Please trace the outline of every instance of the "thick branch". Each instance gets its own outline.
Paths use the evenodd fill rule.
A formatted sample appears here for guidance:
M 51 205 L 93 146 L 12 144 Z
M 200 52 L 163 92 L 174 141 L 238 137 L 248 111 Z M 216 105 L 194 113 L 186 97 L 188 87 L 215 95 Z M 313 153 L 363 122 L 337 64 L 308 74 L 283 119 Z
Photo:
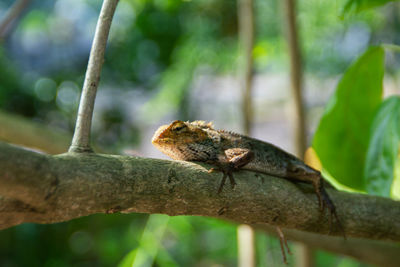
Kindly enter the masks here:
M 118 1 L 119 0 L 104 0 L 97 24 L 93 42 L 91 50 L 80 102 L 77 120 L 74 134 L 71 146 L 69 150 L 71 152 L 88 152 L 92 151 L 90 144 L 90 134 L 92 117 L 95 99 L 100 77 L 109 32 L 112 20 Z
M 225 218 L 239 222 L 254 224 L 266 223 L 283 227 L 324 234 L 329 232 L 328 216 L 321 217 L 317 205 L 316 197 L 311 187 L 307 185 L 297 185 L 280 178 L 242 171 L 235 174 L 238 185 L 233 191 L 228 185 L 220 195 L 215 194 L 220 180 L 220 174 L 208 174 L 207 169 L 201 165 L 186 162 L 172 161 L 112 155 L 88 154 L 81 155 L 76 153 L 50 156 L 23 149 L 0 142 L 0 195 L 19 200 L 42 211 L 32 217 L 32 222 L 47 223 L 63 221 L 89 214 L 114 210 L 127 212 L 160 213 L 172 215 L 199 215 Z M 331 197 L 336 205 L 347 235 L 354 237 L 400 241 L 400 203 L 386 198 L 328 190 Z M 336 229 L 332 234 L 341 236 L 340 230 Z
M 45 223 L 55 223 L 97 213 L 121 212 L 160 213 L 172 215 L 197 215 L 224 218 L 232 221 L 265 227 L 269 225 L 278 225 L 286 229 L 294 229 L 327 235 L 329 231 L 329 216 L 320 216 L 315 195 L 311 187 L 307 185 L 297 185 L 280 178 L 243 171 L 234 174 L 238 185 L 234 190 L 227 185 L 219 196 L 216 191 L 221 178 L 219 173 L 211 174 L 207 172 L 208 166 L 185 162 L 150 159 L 124 156 L 75 153 L 51 156 L 24 149 L 0 142 L 0 229 L 26 222 Z M 400 203 L 389 199 L 358 194 L 353 194 L 327 189 L 336 206 L 349 240 L 344 241 L 339 231 L 332 231 L 339 238 L 325 237 L 336 245 L 336 250 L 346 254 L 346 249 L 340 250 L 342 242 L 353 242 L 351 237 L 400 241 Z

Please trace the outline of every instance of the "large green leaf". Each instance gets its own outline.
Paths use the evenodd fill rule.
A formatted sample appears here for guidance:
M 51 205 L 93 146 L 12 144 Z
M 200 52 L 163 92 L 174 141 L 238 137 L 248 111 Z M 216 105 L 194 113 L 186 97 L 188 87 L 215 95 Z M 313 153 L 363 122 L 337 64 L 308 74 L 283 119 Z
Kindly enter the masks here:
M 395 177 L 395 170 L 397 161 L 400 138 L 400 97 L 394 96 L 385 100 L 380 107 L 374 119 L 371 130 L 371 137 L 365 164 L 364 178 L 367 192 L 371 194 L 390 197 L 392 185 Z
M 367 9 L 381 6 L 389 2 L 392 2 L 396 0 L 348 0 L 343 7 L 342 16 L 348 13 L 355 12 L 359 12 Z
M 369 140 L 369 131 L 373 118 L 375 112 L 382 100 L 382 87 L 384 72 L 384 50 L 381 46 L 368 49 L 346 72 L 339 83 L 335 93 L 331 98 L 324 113 L 314 137 L 313 143 L 313 147 L 321 161 L 324 170 L 328 172 L 334 179 L 333 183 L 344 185 L 353 189 L 360 190 L 365 190 L 363 175 L 364 164 Z

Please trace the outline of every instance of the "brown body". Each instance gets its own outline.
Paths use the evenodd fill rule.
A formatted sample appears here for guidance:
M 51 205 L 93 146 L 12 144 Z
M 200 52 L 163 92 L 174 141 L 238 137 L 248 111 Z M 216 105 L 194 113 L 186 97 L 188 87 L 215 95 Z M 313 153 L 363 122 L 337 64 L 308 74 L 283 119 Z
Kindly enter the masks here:
M 187 122 L 179 121 L 175 121 L 168 125 L 162 126 L 158 129 L 153 137 L 152 142 L 157 148 L 165 154 L 176 160 L 195 161 L 202 161 L 216 166 L 216 170 L 222 171 L 224 175 L 218 191 L 220 193 L 228 176 L 233 187 L 235 183 L 232 172 L 242 169 L 263 173 L 297 181 L 308 182 L 313 185 L 316 192 L 321 210 L 327 206 L 331 213 L 337 218 L 335 207 L 325 190 L 321 181 L 321 176 L 320 172 L 312 168 L 296 157 L 269 143 L 235 133 L 222 130 L 215 130 L 210 123 L 206 123 L 202 121 Z

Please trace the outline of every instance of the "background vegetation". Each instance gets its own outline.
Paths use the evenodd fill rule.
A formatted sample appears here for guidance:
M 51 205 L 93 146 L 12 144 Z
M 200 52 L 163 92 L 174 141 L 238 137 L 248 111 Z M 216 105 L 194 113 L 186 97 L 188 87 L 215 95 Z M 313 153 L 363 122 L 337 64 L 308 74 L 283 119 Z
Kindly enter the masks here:
M 93 140 L 102 151 L 160 157 L 149 145 L 152 132 L 160 124 L 178 118 L 186 120 L 200 119 L 213 120 L 218 128 L 239 129 L 239 93 L 234 81 L 237 70 L 237 8 L 236 1 L 120 0 L 112 27 L 95 110 Z M 394 185 L 398 173 L 399 113 L 399 98 L 394 96 L 384 101 L 382 95 L 397 94 L 398 61 L 392 47 L 380 45 L 399 43 L 399 3 L 390 3 L 378 8 L 366 1 L 302 1 L 298 3 L 298 18 L 305 69 L 305 98 L 310 140 L 316 130 L 312 144 L 320 159 L 326 176 L 342 189 L 361 191 L 394 198 L 400 197 Z M 173 266 L 234 266 L 236 262 L 236 225 L 212 219 L 191 217 L 170 217 L 159 215 L 98 215 L 53 225 L 26 224 L 0 232 L 0 265 L 9 266 L 41 265 L 56 266 L 129 265 L 133 260 L 136 265 Z M 19 114 L 27 118 L 72 133 L 89 51 L 101 2 L 90 0 L 33 1 L 0 46 L 0 107 L 2 111 Z M 284 112 L 288 101 L 288 54 L 283 32 L 280 0 L 256 0 L 255 4 L 256 38 L 254 50 L 255 72 L 255 136 L 291 150 L 290 131 Z M 282 265 L 279 246 L 276 241 L 262 233 L 257 233 L 257 265 Z M 364 264 L 318 251 L 316 263 L 322 266 L 359 266 Z M 13 1 L 0 2 L 0 18 Z M 324 114 L 323 108 L 331 94 L 333 95 Z M 390 1 L 374 1 L 382 4 Z

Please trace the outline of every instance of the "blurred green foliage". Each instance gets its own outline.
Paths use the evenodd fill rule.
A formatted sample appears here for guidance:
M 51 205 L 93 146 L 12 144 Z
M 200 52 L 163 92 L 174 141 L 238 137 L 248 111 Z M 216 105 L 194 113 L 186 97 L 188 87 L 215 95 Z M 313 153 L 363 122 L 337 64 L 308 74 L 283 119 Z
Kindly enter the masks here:
M 0 107 L 11 112 L 18 113 L 27 116 L 33 116 L 36 112 L 34 103 L 36 102 L 35 99 L 28 90 L 24 90 L 24 85 L 18 78 L 17 72 L 14 70 L 14 66 L 11 61 L 6 58 L 4 48 L 0 48 L 0 68 L 1 73 L 0 78 Z
M 137 145 L 141 142 L 137 117 L 144 116 L 149 120 L 172 110 L 182 118 L 190 119 L 194 112 L 186 101 L 194 77 L 199 74 L 235 74 L 237 59 L 237 28 L 236 1 L 126 0 L 120 0 L 111 30 L 99 91 L 111 91 L 107 96 L 120 95 L 111 105 L 98 98 L 96 105 L 93 139 L 108 150 L 121 151 L 124 147 Z M 161 215 L 121 214 L 92 216 L 54 225 L 27 224 L 0 231 L 0 266 L 114 266 L 118 263 L 124 266 L 135 261 L 138 254 L 151 266 L 210 266 L 215 265 L 236 266 L 236 225 L 214 219 L 195 217 L 168 217 Z M 102 1 L 93 0 L 44 0 L 34 1 L 11 35 L 0 46 L 0 108 L 24 115 L 38 121 L 66 129 L 71 131 L 75 121 L 77 105 L 95 25 Z M 398 33 L 395 15 L 387 10 L 375 10 L 354 14 L 343 20 L 339 18 L 343 1 L 300 0 L 298 4 L 300 33 L 306 73 L 327 78 L 342 73 L 351 61 L 371 44 L 389 41 Z M 339 110 L 335 116 L 328 111 L 321 123 L 325 136 L 342 131 L 341 137 L 329 137 L 334 144 L 322 142 L 320 149 L 341 148 L 348 150 L 337 158 L 348 168 L 354 166 L 360 180 L 350 181 L 350 173 L 328 163 L 329 170 L 335 179 L 348 182 L 348 186 L 360 189 L 369 185 L 362 178 L 365 155 L 374 149 L 383 151 L 387 144 L 375 145 L 368 144 L 368 127 L 372 120 L 372 113 L 378 102 L 377 97 L 383 73 L 383 53 L 379 47 L 371 49 L 344 77 L 328 108 Z M 255 0 L 256 38 L 253 53 L 257 72 L 286 72 L 288 62 L 287 49 L 282 31 L 281 0 Z M 260 233 L 256 236 L 257 248 L 257 266 L 283 266 L 278 241 Z M 148 92 L 155 97 L 146 104 L 142 112 L 132 112 L 123 105 L 123 97 L 133 91 L 139 96 Z M 317 252 L 317 266 L 363 266 L 354 261 L 340 258 L 327 253 Z M 371 132 L 374 142 L 381 142 L 390 131 L 376 119 L 376 129 Z M 381 4 L 389 1 L 356 1 L 348 0 L 344 10 L 376 3 Z M 390 161 L 382 184 L 389 184 L 391 177 L 400 177 L 392 174 L 393 150 L 389 149 Z M 0 4 L 0 17 L 13 1 L 4 0 Z M 346 135 L 357 144 L 342 146 Z M 353 117 L 349 116 L 346 109 L 357 108 Z M 369 103 L 364 95 L 373 86 Z M 340 120 L 351 120 L 350 128 Z M 289 267 L 294 265 L 293 258 L 289 257 Z M 397 63 L 393 60 L 391 68 L 396 69 Z M 362 135 L 354 139 L 353 131 Z
M 383 102 L 374 118 L 370 133 L 371 136 L 368 147 L 368 151 L 365 163 L 364 177 L 366 186 L 366 191 L 370 194 L 400 199 L 400 190 L 394 190 L 394 179 L 400 179 L 395 172 L 396 168 L 398 168 L 398 163 L 400 143 L 400 97 L 396 96 L 391 96 Z
M 134 214 L 128 215 L 95 215 L 88 218 L 84 218 L 64 223 L 49 225 L 45 225 L 27 224 L 1 231 L 0 248 L 0 266 L 69 266 L 73 264 L 77 266 L 90 266 L 97 265 L 112 266 L 132 247 L 137 245 L 138 241 L 134 237 L 140 235 L 142 228 L 146 221 L 146 216 Z
M 137 266 L 209 266 L 216 263 L 226 266 L 236 266 L 236 225 L 214 219 L 187 216 L 171 217 L 164 215 L 154 215 L 132 214 L 126 215 L 118 214 L 96 215 L 85 218 L 76 219 L 69 222 L 50 225 L 27 224 L 1 231 L 0 244 L 0 266 L 92 266 L 96 265 L 107 266 L 114 266 L 121 261 L 121 266 L 125 266 L 123 260 L 130 250 L 141 251 L 143 257 L 147 260 L 147 264 Z
M 381 6 L 386 4 L 386 3 L 395 1 L 397 0 L 347 0 L 343 8 L 343 13 L 341 14 L 345 15 L 346 13 L 355 12 L 360 12 L 360 11 L 372 8 Z
M 237 54 L 237 28 L 236 1 L 198 1 L 120 0 L 110 34 L 110 38 L 102 75 L 102 85 L 99 90 L 108 85 L 117 86 L 122 90 L 134 88 L 147 91 L 156 90 L 155 97 L 138 116 L 148 116 L 151 120 L 157 115 L 173 110 L 188 120 L 194 114 L 187 105 L 187 94 L 195 72 L 218 73 L 235 73 Z M 12 37 L 5 40 L 4 45 L 5 52 L 0 54 L 0 64 L 8 66 L 0 69 L 4 91 L 12 91 L 13 96 L 0 99 L 0 108 L 23 114 L 44 122 L 72 131 L 74 123 L 78 91 L 82 83 L 94 28 L 101 2 L 97 1 L 60 0 L 54 1 L 36 1 L 19 23 Z M 329 75 L 341 73 L 347 64 L 375 38 L 380 38 L 379 33 L 385 26 L 385 18 L 380 12 L 367 12 L 355 15 L 343 22 L 339 18 L 339 8 L 336 2 L 312 0 L 299 2 L 299 19 L 306 69 L 316 75 Z M 276 0 L 265 1 L 257 0 L 255 4 L 256 26 L 256 41 L 254 51 L 257 72 L 287 70 L 287 57 L 285 41 L 282 32 L 281 3 Z M 96 128 L 101 146 L 112 147 L 116 140 L 112 140 L 109 126 L 105 123 Z M 34 94 L 34 87 L 40 79 L 47 79 L 55 85 L 54 92 L 43 97 L 43 94 Z M 110 109 L 100 112 L 126 114 L 121 105 L 116 104 Z M 135 127 L 129 118 L 122 116 L 121 123 L 130 126 L 130 132 L 135 132 Z M 65 81 L 69 87 L 61 94 L 57 94 Z M 123 130 L 119 129 L 116 135 L 123 135 Z M 133 141 L 123 139 L 117 141 L 126 142 Z M 71 5 L 76 12 L 70 13 Z M 141 141 L 138 136 L 134 142 Z M 111 117 L 105 113 L 104 118 Z
M 67 222 L 49 225 L 25 224 L 9 229 L 0 231 L 0 266 L 44 266 L 48 267 L 71 266 L 117 266 L 128 266 L 135 261 L 136 253 L 140 250 L 147 263 L 142 265 L 137 263 L 132 266 L 212 266 L 216 265 L 237 266 L 237 242 L 236 237 L 237 225 L 211 218 L 188 216 L 169 217 L 165 215 L 123 214 L 100 214 Z M 294 257 L 289 255 L 289 265 L 283 264 L 279 241 L 259 231 L 256 236 L 257 251 L 256 266 L 295 266 Z M 350 266 L 367 266 L 358 263 L 354 260 L 338 258 L 329 253 L 318 251 L 316 255 L 316 266 L 340 266 L 345 262 Z

